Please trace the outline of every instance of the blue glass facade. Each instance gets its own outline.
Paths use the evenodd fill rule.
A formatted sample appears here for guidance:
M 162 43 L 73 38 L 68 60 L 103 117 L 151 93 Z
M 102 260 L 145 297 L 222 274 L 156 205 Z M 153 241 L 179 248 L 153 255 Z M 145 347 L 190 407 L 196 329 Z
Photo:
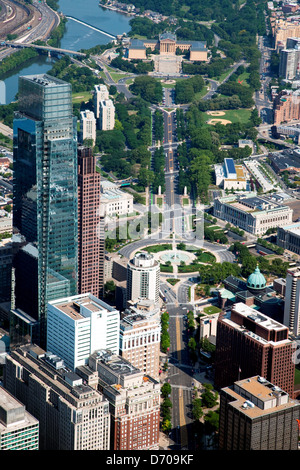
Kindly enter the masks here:
M 40 328 L 40 344 L 45 345 L 46 319 L 46 306 L 48 301 L 77 293 L 77 250 L 78 242 L 77 191 L 77 131 L 76 120 L 72 115 L 71 85 L 48 75 L 19 77 L 19 112 L 14 115 L 14 204 L 13 221 L 14 229 L 23 236 L 24 242 L 15 255 L 15 308 L 23 310 L 38 321 Z

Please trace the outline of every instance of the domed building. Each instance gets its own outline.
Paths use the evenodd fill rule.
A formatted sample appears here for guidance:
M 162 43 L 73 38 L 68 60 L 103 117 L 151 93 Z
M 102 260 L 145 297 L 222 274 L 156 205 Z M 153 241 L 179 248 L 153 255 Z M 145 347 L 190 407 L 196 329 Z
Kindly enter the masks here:
M 254 272 L 248 277 L 247 282 L 247 289 L 248 289 L 254 294 L 259 294 L 264 292 L 266 287 L 266 280 L 262 273 L 261 274 L 258 264 Z
M 264 276 L 260 271 L 259 267 L 257 266 L 252 274 L 251 273 L 246 282 L 239 278 L 232 276 L 228 276 L 224 281 L 224 290 L 219 292 L 219 307 L 223 309 L 232 305 L 233 303 L 242 302 L 251 307 L 256 309 L 278 321 L 282 322 L 283 312 L 283 303 L 281 298 L 277 296 L 273 286 L 267 286 L 267 282 Z M 231 296 L 228 295 L 228 290 L 233 295 Z M 224 291 L 226 291 L 226 295 L 224 298 Z

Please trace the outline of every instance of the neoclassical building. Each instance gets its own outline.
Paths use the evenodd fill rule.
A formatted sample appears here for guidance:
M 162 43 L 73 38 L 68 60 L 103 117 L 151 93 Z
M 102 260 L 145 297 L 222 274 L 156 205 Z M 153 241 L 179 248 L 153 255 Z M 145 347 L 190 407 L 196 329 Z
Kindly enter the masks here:
M 170 32 L 166 32 L 161 34 L 157 40 L 148 39 L 144 40 L 136 39 L 132 39 L 128 47 L 128 59 L 147 59 L 146 51 L 150 48 L 153 51 L 158 49 L 161 56 L 175 56 L 177 48 L 180 48 L 184 52 L 189 52 L 189 59 L 192 61 L 207 61 L 207 54 L 208 54 L 206 42 L 200 41 L 177 41 L 176 35 Z

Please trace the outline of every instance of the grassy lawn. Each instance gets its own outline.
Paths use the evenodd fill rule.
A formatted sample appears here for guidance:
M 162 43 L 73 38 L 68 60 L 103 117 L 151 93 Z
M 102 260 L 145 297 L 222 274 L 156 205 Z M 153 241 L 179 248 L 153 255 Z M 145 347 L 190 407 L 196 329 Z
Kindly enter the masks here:
M 118 82 L 119 80 L 119 79 L 128 77 L 128 75 L 122 73 L 112 72 L 111 71 L 109 72 L 114 82 Z
M 72 102 L 73 104 L 77 103 L 81 103 L 82 101 L 86 102 L 90 100 L 92 98 L 92 94 L 89 92 L 85 91 L 83 92 L 73 93 L 72 96 Z
M 162 272 L 173 273 L 173 266 L 171 266 L 160 264 L 160 271 Z
M 195 93 L 193 102 L 197 102 L 201 100 L 207 93 L 209 91 L 209 87 L 208 86 L 204 86 L 202 90 L 199 92 Z
M 161 251 L 170 250 L 172 249 L 172 245 L 170 244 L 163 244 L 159 245 L 155 245 L 147 247 L 144 250 L 148 252 L 149 253 L 156 253 Z
M 177 284 L 180 280 L 178 279 L 169 278 L 171 279 L 167 279 L 167 282 L 171 284 L 173 286 Z
M 249 88 L 249 85 L 247 81 L 249 77 L 249 73 L 248 72 L 244 72 L 244 73 L 239 75 L 237 82 L 242 82 L 241 84 L 245 86 L 248 86 Z
M 162 207 L 163 203 L 163 198 L 158 198 L 157 197 L 156 202 L 159 207 Z
M 294 384 L 296 385 L 300 384 L 300 369 L 296 367 L 295 368 L 295 377 Z
M 203 252 L 197 257 L 197 261 L 201 262 L 202 263 L 212 263 L 216 261 L 216 260 L 215 256 L 211 253 L 207 252 Z
M 202 310 L 207 314 L 209 315 L 212 314 L 218 313 L 222 310 L 221 309 L 215 306 L 208 306 L 210 307 L 206 307 Z
M 213 79 L 219 81 L 220 83 L 231 73 L 232 69 L 230 67 L 230 69 L 222 73 L 218 79 L 218 77 L 214 77 Z

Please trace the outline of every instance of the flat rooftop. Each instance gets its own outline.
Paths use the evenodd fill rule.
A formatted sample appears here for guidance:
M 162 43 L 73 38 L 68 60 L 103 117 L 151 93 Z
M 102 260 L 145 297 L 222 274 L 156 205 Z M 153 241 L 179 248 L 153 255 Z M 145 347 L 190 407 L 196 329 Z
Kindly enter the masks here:
M 249 318 L 257 323 L 258 323 L 265 328 L 271 330 L 282 330 L 286 329 L 286 326 L 257 311 L 252 308 L 241 302 L 239 302 L 234 305 L 232 309 L 241 315 L 245 317 Z
M 299 401 L 290 399 L 288 394 L 265 379 L 257 376 L 235 382 L 233 386 L 226 387 L 222 390 L 231 395 L 233 400 L 230 404 L 231 406 L 253 419 L 275 412 L 279 412 L 294 406 L 299 406 Z
M 71 297 L 57 300 L 49 302 L 50 305 L 52 305 L 60 311 L 67 315 L 74 320 L 81 320 L 86 317 L 90 314 L 94 312 L 109 312 L 116 310 L 107 304 L 100 300 L 90 294 L 82 294 L 80 295 Z
M 51 87 L 61 85 L 66 85 L 70 86 L 69 83 L 68 83 L 53 76 L 51 76 L 47 74 L 34 74 L 36 75 L 31 75 L 21 76 L 20 78 L 36 83 L 45 87 Z

